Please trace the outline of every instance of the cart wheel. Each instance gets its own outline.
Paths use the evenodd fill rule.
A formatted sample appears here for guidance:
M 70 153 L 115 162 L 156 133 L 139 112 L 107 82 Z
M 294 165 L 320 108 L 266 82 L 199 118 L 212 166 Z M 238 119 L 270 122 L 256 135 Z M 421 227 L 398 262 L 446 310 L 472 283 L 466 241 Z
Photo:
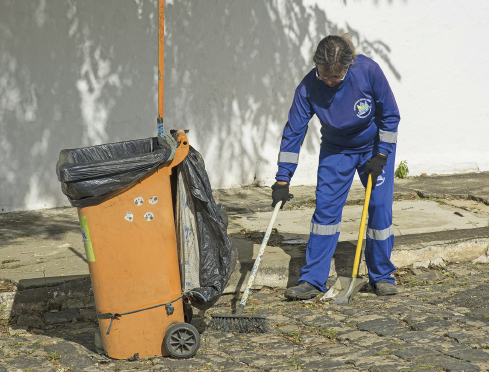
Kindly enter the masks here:
M 165 334 L 163 343 L 166 350 L 171 357 L 179 359 L 184 359 L 194 357 L 200 346 L 200 336 L 195 327 L 187 323 L 177 323 L 169 326 Z
M 184 310 L 184 319 L 185 323 L 191 323 L 191 322 L 193 318 L 193 310 L 191 304 L 184 301 L 183 312 Z

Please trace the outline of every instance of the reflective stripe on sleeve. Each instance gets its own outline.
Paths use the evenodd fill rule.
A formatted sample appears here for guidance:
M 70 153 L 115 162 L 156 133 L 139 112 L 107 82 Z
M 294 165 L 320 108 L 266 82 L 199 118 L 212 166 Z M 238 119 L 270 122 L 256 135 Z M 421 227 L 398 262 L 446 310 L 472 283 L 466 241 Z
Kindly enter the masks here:
M 367 230 L 367 237 L 374 240 L 384 240 L 388 238 L 394 234 L 394 230 L 392 224 L 391 226 L 383 230 L 377 230 L 369 228 Z
M 280 152 L 278 158 L 278 163 L 289 163 L 298 164 L 299 156 L 299 154 L 298 153 L 286 152 Z
M 318 235 L 334 235 L 335 233 L 340 232 L 341 226 L 341 222 L 338 223 L 334 225 L 321 225 L 311 222 L 311 226 L 310 229 L 311 233 Z
M 381 141 L 394 144 L 397 143 L 397 138 L 398 132 L 391 132 L 380 130 L 379 131 L 379 136 Z

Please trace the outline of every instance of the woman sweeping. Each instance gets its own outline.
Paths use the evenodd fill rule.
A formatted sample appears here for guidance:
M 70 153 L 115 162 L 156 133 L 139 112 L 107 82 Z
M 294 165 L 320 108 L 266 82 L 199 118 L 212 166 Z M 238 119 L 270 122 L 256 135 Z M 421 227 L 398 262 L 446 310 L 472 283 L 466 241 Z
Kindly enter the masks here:
M 364 55 L 356 55 L 354 47 L 347 35 L 339 36 L 329 35 L 318 44 L 313 60 L 316 66 L 304 78 L 296 89 L 293 101 L 283 133 L 278 160 L 277 182 L 272 186 L 273 207 L 280 199 L 284 203 L 289 199 L 289 183 L 298 165 L 299 153 L 310 120 L 315 114 L 320 119 L 322 140 L 319 161 L 316 195 L 316 207 L 311 223 L 310 236 L 306 252 L 306 265 L 302 268 L 298 285 L 287 289 L 284 297 L 301 300 L 310 299 L 325 291 L 331 262 L 340 233 L 342 212 L 356 170 L 365 187 L 370 173 L 372 178 L 372 192 L 368 212 L 367 240 L 365 254 L 370 284 L 378 296 L 397 294 L 393 275 L 395 268 L 390 259 L 394 241 L 392 222 L 392 208 L 394 184 L 394 167 L 398 126 L 400 119 L 398 108 L 392 91 L 379 65 Z

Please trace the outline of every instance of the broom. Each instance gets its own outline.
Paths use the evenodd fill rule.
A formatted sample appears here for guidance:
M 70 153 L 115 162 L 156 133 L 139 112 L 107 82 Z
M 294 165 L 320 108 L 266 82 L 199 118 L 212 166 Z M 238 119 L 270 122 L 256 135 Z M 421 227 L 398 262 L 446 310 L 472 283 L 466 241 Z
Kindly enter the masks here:
M 283 201 L 279 201 L 276 205 L 261 245 L 259 252 L 250 275 L 249 281 L 238 306 L 235 313 L 219 314 L 213 314 L 209 327 L 212 329 L 227 332 L 234 331 L 242 333 L 263 333 L 267 332 L 266 323 L 266 317 L 262 315 L 243 314 L 244 308 L 256 275 L 259 265 L 272 230 L 272 228 L 279 210 Z

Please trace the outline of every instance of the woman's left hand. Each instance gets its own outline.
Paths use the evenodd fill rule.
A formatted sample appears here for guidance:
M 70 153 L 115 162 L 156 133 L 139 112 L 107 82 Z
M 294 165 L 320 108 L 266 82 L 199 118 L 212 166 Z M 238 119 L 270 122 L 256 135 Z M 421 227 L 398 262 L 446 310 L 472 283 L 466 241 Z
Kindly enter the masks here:
M 372 180 L 372 189 L 374 189 L 376 185 L 377 181 L 377 179 L 382 173 L 383 168 L 387 163 L 387 155 L 386 155 L 379 153 L 376 156 L 368 160 L 367 161 L 367 165 L 364 173 L 367 177 L 370 173 L 371 174 Z

